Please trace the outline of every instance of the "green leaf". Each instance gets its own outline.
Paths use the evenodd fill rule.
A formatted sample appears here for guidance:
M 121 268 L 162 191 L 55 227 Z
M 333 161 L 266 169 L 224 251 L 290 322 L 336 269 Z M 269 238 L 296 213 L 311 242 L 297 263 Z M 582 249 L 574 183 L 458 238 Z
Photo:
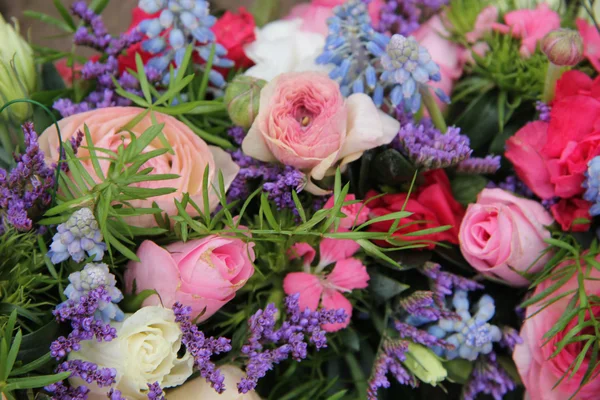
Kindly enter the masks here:
M 108 5 L 110 0 L 93 0 L 90 4 L 89 8 L 90 8 L 97 14 L 101 14 L 103 11 Z
M 488 180 L 482 176 L 478 175 L 473 175 L 457 174 L 451 182 L 452 192 L 456 200 L 464 206 L 466 206 L 471 203 L 476 203 L 477 195 L 488 185 Z
M 356 241 L 368 254 L 372 256 L 388 263 L 398 268 L 402 268 L 397 262 L 392 259 L 382 252 L 380 248 L 368 240 L 361 239 Z
M 412 163 L 405 158 L 401 153 L 393 149 L 387 149 L 375 157 L 370 167 L 370 173 L 371 177 L 375 178 L 375 181 L 385 185 L 397 185 L 412 181 L 416 171 Z
M 53 3 L 55 7 L 65 22 L 71 29 L 72 33 L 76 30 L 76 26 L 74 21 L 70 13 L 67 8 L 63 5 L 61 0 L 53 0 Z
M 370 225 L 375 223 L 393 220 L 398 220 L 409 217 L 414 214 L 412 212 L 404 211 L 398 211 L 400 212 L 395 212 L 385 215 L 371 219 L 360 226 L 355 230 L 360 230 Z
M 378 272 L 370 273 L 369 289 L 373 294 L 376 299 L 381 302 L 384 302 L 398 295 L 409 288 L 410 286 L 399 282 L 383 274 Z
M 158 295 L 158 291 L 154 290 L 147 289 L 142 291 L 137 294 L 130 294 L 125 296 L 120 304 L 120 306 L 125 313 L 134 313 L 139 310 L 142 306 L 143 302 L 148 298 L 153 295 Z
M 74 32 L 74 30 L 70 27 L 68 23 L 50 16 L 43 13 L 30 10 L 23 11 L 24 16 L 36 19 L 42 22 L 53 25 L 67 32 Z
M 71 372 L 65 372 L 51 375 L 40 376 L 21 378 L 14 378 L 9 380 L 7 385 L 4 388 L 4 390 L 9 391 L 38 388 L 42 388 L 51 384 L 68 378 L 71 374 Z
M 468 381 L 470 376 L 473 369 L 473 363 L 465 359 L 458 358 L 443 363 L 444 367 L 448 373 L 448 379 L 453 382 L 464 385 Z
M 92 137 L 87 124 L 84 124 L 84 133 L 86 138 L 86 142 L 88 145 L 86 148 L 90 154 L 90 158 L 94 171 L 99 179 L 104 182 L 105 177 L 99 162 L 93 143 Z
M 16 335 L 15 335 L 7 357 L 5 363 L 5 367 L 4 376 L 0 376 L 0 380 L 4 381 L 8 378 L 16 360 L 23 336 L 21 330 L 18 330 Z
M 267 193 L 262 192 L 261 197 L 261 209 L 264 214 L 267 221 L 270 226 L 273 230 L 278 231 L 282 229 L 274 216 L 270 205 L 268 200 Z
M 26 374 L 39 369 L 51 362 L 53 359 L 50 352 L 49 352 L 44 355 L 33 361 L 25 365 L 18 368 L 13 369 L 10 375 L 15 376 Z
M 279 12 L 279 0 L 255 0 L 250 10 L 254 17 L 256 25 L 259 27 L 266 25 L 267 23 L 276 19 Z
M 206 96 L 206 90 L 208 86 L 210 73 L 213 63 L 216 51 L 216 44 L 212 43 L 210 54 L 204 67 L 204 71 L 199 89 L 198 94 L 198 99 L 203 100 Z
M 299 215 L 303 223 L 307 223 L 307 218 L 303 207 L 298 195 L 295 190 L 292 190 L 291 192 L 293 200 Z

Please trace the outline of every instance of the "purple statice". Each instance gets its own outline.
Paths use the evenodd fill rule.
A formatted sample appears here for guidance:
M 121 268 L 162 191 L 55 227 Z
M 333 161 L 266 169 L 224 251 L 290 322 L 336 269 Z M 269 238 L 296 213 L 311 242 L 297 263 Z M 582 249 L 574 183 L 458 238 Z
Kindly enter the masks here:
M 95 339 L 99 341 L 110 341 L 116 338 L 116 329 L 104 322 L 95 318 L 95 315 L 102 303 L 111 303 L 111 298 L 104 286 L 99 286 L 77 300 L 68 300 L 58 305 L 53 313 L 58 322 L 63 322 L 70 321 L 72 330 L 68 337 L 61 336 L 51 344 L 50 349 L 51 355 L 58 360 L 64 357 L 70 352 L 79 350 L 81 341 Z
M 454 290 L 471 291 L 485 288 L 483 285 L 467 278 L 447 272 L 441 270 L 441 266 L 442 265 L 430 262 L 426 262 L 422 270 L 420 271 L 432 281 L 432 290 L 436 293 L 439 298 L 444 298 L 452 294 Z
M 410 375 L 402 365 L 406 358 L 406 353 L 408 350 L 408 342 L 404 340 L 394 340 L 386 339 L 376 357 L 372 371 L 368 382 L 367 397 L 370 400 L 377 400 L 377 392 L 379 388 L 390 388 L 390 383 L 387 376 L 390 372 L 398 382 L 403 385 L 410 385 L 414 387 L 417 385 L 417 381 Z
M 111 400 L 126 400 L 126 399 L 119 390 L 117 390 L 113 388 L 112 387 L 108 393 L 108 399 Z
M 241 146 L 244 139 L 246 135 L 246 131 L 242 127 L 238 126 L 234 126 L 230 128 L 229 128 L 227 132 L 229 137 L 231 137 L 235 143 L 239 146 Z
M 539 120 L 545 122 L 550 122 L 551 114 L 552 107 L 541 101 L 537 101 L 536 104 L 536 109 L 539 113 Z
M 49 385 L 43 388 L 48 392 L 52 394 L 51 400 L 86 400 L 88 397 L 89 389 L 85 385 L 81 385 L 77 387 L 72 387 L 68 385 L 63 381 L 60 381 L 53 384 Z
M 187 351 L 194 357 L 194 368 L 198 370 L 200 374 L 214 389 L 217 393 L 221 393 L 225 390 L 224 381 L 224 377 L 211 360 L 212 356 L 231 351 L 230 340 L 225 338 L 206 338 L 203 332 L 199 331 L 197 326 L 192 323 L 191 318 L 191 308 L 184 306 L 178 302 L 172 306 L 176 321 L 180 326 L 182 333 L 182 342 L 186 347 Z
M 165 400 L 165 397 L 163 391 L 158 382 L 156 382 L 151 384 L 147 384 L 149 389 L 148 395 L 147 396 L 149 400 Z
M 78 130 L 76 134 L 72 136 L 69 140 L 72 149 L 74 154 L 76 155 L 80 146 L 81 146 L 83 140 L 84 134 L 82 130 Z M 66 162 L 62 162 L 60 166 L 61 170 L 68 173 L 68 165 Z M 60 160 L 65 160 L 66 156 L 64 148 L 60 149 L 61 153 Z
M 496 184 L 491 182 L 486 186 L 489 188 L 499 188 L 513 193 L 519 196 L 527 198 L 534 198 L 534 193 L 528 188 L 526 184 L 517 177 L 513 175 L 509 175 L 505 180 L 501 182 Z
M 248 359 L 246 366 L 246 376 L 238 384 L 238 391 L 245 394 L 256 387 L 257 383 L 273 366 L 290 357 L 299 362 L 307 357 L 308 342 L 313 344 L 317 350 L 327 347 L 327 339 L 322 324 L 343 323 L 348 317 L 343 309 L 335 310 L 322 310 L 312 311 L 307 308 L 301 312 L 299 305 L 299 294 L 287 296 L 285 300 L 287 312 L 287 317 L 279 329 L 275 328 L 278 311 L 274 304 L 270 304 L 263 310 L 258 311 L 249 319 L 250 336 L 241 351 Z M 266 349 L 266 345 L 273 345 L 274 348 Z
M 501 156 L 488 155 L 484 158 L 474 157 L 469 158 L 459 163 L 456 168 L 457 172 L 465 174 L 493 174 L 499 170 L 501 165 Z
M 470 141 L 468 137 L 460 133 L 460 129 L 456 127 L 450 127 L 446 133 L 440 132 L 433 124 L 429 118 L 424 118 L 418 123 L 410 122 L 402 126 L 398 135 L 392 143 L 392 147 L 406 155 L 415 166 L 423 170 L 427 170 L 451 167 L 470 157 L 472 150 L 470 147 Z
M 479 394 L 486 394 L 491 396 L 496 400 L 501 400 L 510 391 L 514 390 L 516 385 L 504 369 L 500 367 L 497 361 L 496 354 L 492 352 L 486 356 L 480 358 L 476 363 L 468 382 L 464 385 L 462 395 L 462 400 L 474 400 L 478 398 Z
M 416 327 L 406 323 L 398 321 L 395 321 L 394 325 L 399 334 L 402 339 L 409 339 L 416 343 L 430 348 L 434 347 L 438 347 L 450 349 L 455 347 L 442 339 L 437 338 L 436 336 L 432 335 L 426 331 L 416 328 Z
M 400 306 L 412 317 L 429 321 L 436 321 L 442 318 L 447 319 L 455 319 L 457 316 L 445 309 L 443 302 L 433 291 L 415 291 L 410 295 L 400 300 Z
M 275 203 L 278 209 L 290 208 L 295 211 L 296 207 L 291 192 L 293 190 L 297 192 L 301 191 L 306 183 L 306 177 L 302 172 L 291 166 L 282 166 L 280 172 L 273 181 L 263 183 L 263 190 L 267 192 L 269 199 Z
M 81 19 L 82 24 L 75 33 L 73 39 L 75 45 L 93 48 L 106 56 L 97 61 L 91 60 L 84 64 L 80 76 L 84 80 L 95 82 L 95 89 L 79 103 L 75 103 L 69 99 L 61 99 L 55 102 L 53 107 L 64 117 L 94 109 L 116 106 L 126 106 L 131 105 L 131 100 L 121 97 L 116 93 L 113 78 L 117 80 L 123 89 L 134 94 L 140 94 L 139 83 L 136 78 L 127 72 L 119 72 L 118 56 L 125 50 L 142 40 L 143 34 L 136 30 L 113 37 L 108 32 L 101 17 L 88 7 L 84 1 L 76 1 L 71 8 L 71 13 Z M 147 71 L 147 75 L 157 75 Z
M 428 15 L 439 10 L 442 6 L 447 4 L 449 0 L 387 0 L 380 10 L 380 20 L 376 28 L 379 32 L 395 34 L 397 33 L 407 37 L 419 28 L 422 14 Z
M 519 335 L 518 331 L 513 328 L 505 325 L 502 329 L 502 337 L 499 344 L 508 349 L 512 353 L 516 345 L 523 343 L 523 339 Z
M 115 383 L 115 379 L 117 372 L 114 368 L 99 368 L 95 363 L 75 359 L 63 362 L 58 366 L 56 371 L 57 373 L 66 372 L 71 372 L 70 378 L 80 378 L 88 384 L 94 383 L 100 387 L 108 387 Z
M 0 168 L 0 234 L 4 233 L 5 226 L 12 226 L 18 231 L 24 232 L 33 229 L 32 215 L 40 213 L 50 206 L 52 199 L 52 191 L 55 185 L 55 168 L 48 166 L 45 162 L 44 152 L 40 149 L 37 136 L 32 123 L 28 122 L 22 126 L 24 137 L 25 150 L 23 154 L 14 154 L 16 165 L 10 172 Z

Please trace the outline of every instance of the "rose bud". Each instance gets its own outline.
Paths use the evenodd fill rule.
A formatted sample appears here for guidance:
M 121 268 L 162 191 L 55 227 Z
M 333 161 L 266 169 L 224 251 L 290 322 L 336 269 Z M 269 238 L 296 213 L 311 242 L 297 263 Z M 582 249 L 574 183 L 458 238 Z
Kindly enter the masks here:
M 447 376 L 447 372 L 438 356 L 431 350 L 421 345 L 410 342 L 408 344 L 408 351 L 409 355 L 404 362 L 404 366 L 420 380 L 433 386 L 445 380 Z
M 553 65 L 562 66 L 575 66 L 584 58 L 584 47 L 581 35 L 576 31 L 568 29 L 558 29 L 550 32 L 544 37 L 541 43 L 541 48 Z
M 258 114 L 260 101 L 260 92 L 267 82 L 263 80 L 243 75 L 239 75 L 229 84 L 226 90 L 224 100 L 229 115 L 233 123 L 246 129 L 250 128 L 255 119 Z

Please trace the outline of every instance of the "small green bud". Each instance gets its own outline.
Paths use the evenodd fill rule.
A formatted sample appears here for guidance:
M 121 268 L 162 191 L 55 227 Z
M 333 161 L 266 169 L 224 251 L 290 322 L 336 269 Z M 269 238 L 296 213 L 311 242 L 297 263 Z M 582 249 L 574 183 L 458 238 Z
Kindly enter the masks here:
M 557 29 L 548 33 L 541 41 L 541 48 L 548 58 L 550 62 L 558 66 L 575 66 L 584 58 L 584 45 L 581 35 L 576 31 L 568 29 Z
M 267 82 L 263 80 L 243 75 L 239 75 L 228 86 L 225 93 L 224 101 L 231 119 L 233 123 L 246 129 L 250 128 L 259 111 L 260 97 L 260 92 Z
M 447 372 L 438 356 L 426 347 L 410 342 L 409 343 L 407 355 L 404 364 L 410 372 L 423 382 L 435 386 L 447 378 Z

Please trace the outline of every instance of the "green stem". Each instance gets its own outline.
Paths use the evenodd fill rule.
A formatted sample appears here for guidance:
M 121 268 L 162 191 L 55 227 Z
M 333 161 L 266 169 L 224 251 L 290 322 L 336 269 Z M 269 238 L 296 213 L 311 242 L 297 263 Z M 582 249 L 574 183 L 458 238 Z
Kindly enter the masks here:
M 8 124 L 5 122 L 1 123 L 0 124 L 0 144 L 7 154 L 11 154 L 13 150 L 12 142 L 10 138 L 10 132 L 9 134 Z
M 553 100 L 555 93 L 556 84 L 558 80 L 561 76 L 563 71 L 561 67 L 549 62 L 545 80 L 544 90 L 542 100 L 544 103 L 549 104 Z
M 448 128 L 444 117 L 441 110 L 436 102 L 434 97 L 428 87 L 421 87 L 420 91 L 422 98 L 423 103 L 428 111 L 431 119 L 434 125 L 440 132 L 445 133 Z

